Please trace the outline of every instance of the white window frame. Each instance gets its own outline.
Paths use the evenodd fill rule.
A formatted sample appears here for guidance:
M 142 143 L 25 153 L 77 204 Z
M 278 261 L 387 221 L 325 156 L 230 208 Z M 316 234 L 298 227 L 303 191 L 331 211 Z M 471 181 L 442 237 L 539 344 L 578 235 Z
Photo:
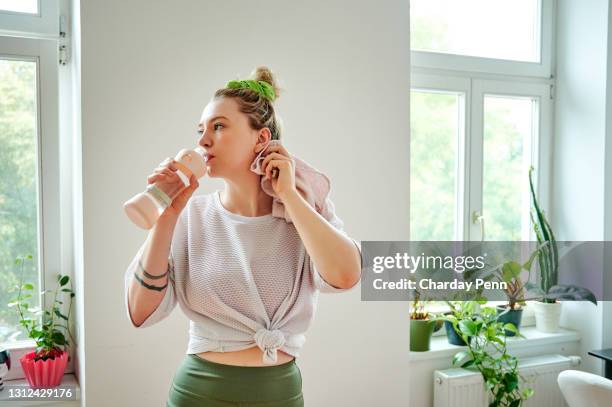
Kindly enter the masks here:
M 552 101 L 550 97 L 550 83 L 523 83 L 498 80 L 472 79 L 471 114 L 471 129 L 469 162 L 471 167 L 466 196 L 467 200 L 466 204 L 470 211 L 466 214 L 465 224 L 470 226 L 465 230 L 464 240 L 480 240 L 482 236 L 482 229 L 480 223 L 473 222 L 473 214 L 483 214 L 483 126 L 484 100 L 486 95 L 505 96 L 532 97 L 538 99 L 538 112 L 535 122 L 537 138 L 529 148 L 530 152 L 530 163 L 535 169 L 536 178 L 534 182 L 538 200 L 542 207 L 547 210 L 550 191 L 550 169 L 551 165 L 550 154 L 552 146 L 551 139 L 553 123 L 552 110 Z M 535 237 L 530 226 L 527 233 L 522 235 L 521 240 L 530 240 Z M 484 214 L 485 230 L 486 236 L 486 214 Z M 528 195 L 524 201 L 531 202 Z M 525 179 L 525 186 L 529 182 Z M 529 191 L 525 188 L 524 193 Z
M 414 72 L 411 76 L 411 91 L 458 93 L 462 95 L 459 110 L 460 135 L 457 146 L 455 225 L 454 239 L 467 241 L 472 240 L 480 240 L 482 235 L 481 224 L 473 221 L 473 214 L 478 213 L 482 214 L 483 208 L 483 123 L 484 95 L 535 97 L 539 100 L 539 114 L 536 120 L 538 138 L 531 147 L 531 164 L 536 168 L 536 177 L 534 181 L 540 204 L 545 211 L 549 208 L 551 162 L 549 153 L 552 147 L 552 101 L 550 97 L 550 81 L 532 82 L 516 82 L 502 78 L 495 80 L 464 76 L 452 76 L 447 74 L 433 73 L 430 69 L 427 73 Z M 531 234 L 522 238 L 529 241 Z
M 459 128 L 458 129 L 458 139 L 456 140 L 457 154 L 455 189 L 455 216 L 454 239 L 460 241 L 465 227 L 465 218 L 464 213 L 467 207 L 464 199 L 458 197 L 463 197 L 466 186 L 466 182 L 469 178 L 469 170 L 466 165 L 469 159 L 466 155 L 468 151 L 465 144 L 470 127 L 470 79 L 455 76 L 418 73 L 412 73 L 411 78 L 411 91 L 433 92 L 456 93 L 460 95 L 458 117 Z
M 484 94 L 535 97 L 539 99 L 539 114 L 537 119 L 538 139 L 531 147 L 531 160 L 536 170 L 534 182 L 540 206 L 550 214 L 552 150 L 554 123 L 553 119 L 555 78 L 553 69 L 554 65 L 555 0 L 542 0 L 539 14 L 541 25 L 540 62 L 524 62 L 423 51 L 411 51 L 411 91 L 430 91 L 462 94 L 463 106 L 459 107 L 460 138 L 457 145 L 457 162 L 455 239 L 468 241 L 481 239 L 481 225 L 472 221 L 474 210 L 482 213 L 483 149 L 483 136 Z M 522 326 L 530 326 L 536 323 L 528 300 L 523 316 Z M 433 305 L 427 308 L 431 312 L 448 312 L 447 306 Z M 488 301 L 487 306 L 499 305 L 505 301 Z M 445 335 L 443 329 L 433 335 Z M 536 239 L 532 233 L 528 240 Z
M 62 245 L 66 243 L 62 237 L 62 221 L 68 214 L 62 211 L 60 181 L 59 98 L 59 79 L 58 46 L 59 30 L 53 35 L 48 31 L 52 25 L 49 19 L 53 19 L 55 31 L 59 29 L 58 11 L 52 14 L 48 8 L 53 4 L 58 4 L 55 0 L 44 1 L 39 20 L 31 20 L 32 14 L 0 12 L 0 59 L 8 60 L 31 61 L 37 63 L 36 88 L 36 124 L 37 192 L 39 200 L 37 204 L 38 230 L 38 262 L 39 280 L 36 288 L 41 290 L 55 289 L 59 273 L 69 275 L 74 284 L 72 268 L 66 269 L 62 263 L 61 255 Z M 5 380 L 19 379 L 25 377 L 17 361 L 19 357 L 35 348 L 35 341 L 29 338 L 20 341 L 1 344 L 9 350 L 15 363 Z M 7 29 L 15 21 L 21 19 L 25 22 L 21 30 Z M 49 309 L 54 301 L 52 297 L 46 294 L 44 308 Z M 71 357 L 66 373 L 74 371 L 74 363 Z M 71 325 L 74 319 L 74 312 L 67 323 Z M 71 351 L 76 348 L 70 337 Z M 38 29 L 40 32 L 31 32 L 30 29 Z M 24 35 L 19 38 L 18 32 Z
M 552 62 L 554 57 L 553 47 L 554 43 L 554 22 L 555 0 L 541 0 L 538 13 L 541 29 L 541 37 L 538 46 L 540 53 L 540 60 L 536 62 L 526 62 L 461 55 L 430 51 L 411 51 L 411 63 L 413 67 L 437 69 L 447 69 L 451 67 L 458 71 L 488 73 L 506 75 L 547 78 L 551 78 L 553 66 Z
M 54 39 L 58 38 L 59 32 L 59 5 L 58 0 L 38 0 L 38 14 L 16 12 L 4 10 L 0 10 L 0 35 L 23 38 Z

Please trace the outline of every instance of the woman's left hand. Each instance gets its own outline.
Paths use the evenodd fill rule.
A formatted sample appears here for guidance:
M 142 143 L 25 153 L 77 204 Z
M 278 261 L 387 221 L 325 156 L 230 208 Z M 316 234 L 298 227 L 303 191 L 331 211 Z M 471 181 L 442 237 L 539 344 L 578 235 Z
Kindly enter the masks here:
M 262 163 L 262 169 L 265 173 L 265 177 L 271 180 L 272 186 L 274 191 L 281 200 L 286 196 L 291 193 L 297 192 L 295 184 L 295 172 L 294 163 L 288 151 L 281 145 L 272 145 L 267 148 L 266 155 Z M 278 174 L 276 178 L 272 176 L 274 168 L 277 168 Z

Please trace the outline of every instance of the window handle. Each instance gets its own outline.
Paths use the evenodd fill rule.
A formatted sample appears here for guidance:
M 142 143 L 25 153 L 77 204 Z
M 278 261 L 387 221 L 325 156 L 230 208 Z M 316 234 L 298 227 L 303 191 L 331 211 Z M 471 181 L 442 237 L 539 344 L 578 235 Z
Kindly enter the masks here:
M 481 231 L 481 241 L 485 241 L 485 222 L 484 215 L 479 211 L 473 211 L 472 216 L 472 223 L 477 224 L 475 223 L 480 223 Z

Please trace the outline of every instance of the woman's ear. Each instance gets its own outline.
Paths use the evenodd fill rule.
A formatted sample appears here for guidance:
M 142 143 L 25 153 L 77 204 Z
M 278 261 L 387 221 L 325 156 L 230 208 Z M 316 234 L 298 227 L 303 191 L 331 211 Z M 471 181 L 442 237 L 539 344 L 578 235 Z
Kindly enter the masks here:
M 262 151 L 271 139 L 271 134 L 270 130 L 266 127 L 265 127 L 258 131 L 258 137 L 257 144 L 255 148 L 255 152 L 258 153 Z

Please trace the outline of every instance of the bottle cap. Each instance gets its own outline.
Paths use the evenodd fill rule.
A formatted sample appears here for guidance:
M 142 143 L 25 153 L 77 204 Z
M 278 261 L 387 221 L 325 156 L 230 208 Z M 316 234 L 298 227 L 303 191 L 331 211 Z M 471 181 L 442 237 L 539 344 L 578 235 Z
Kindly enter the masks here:
M 205 175 L 207 166 L 204 158 L 203 151 L 202 147 L 197 147 L 192 150 L 188 149 L 184 149 L 180 151 L 175 158 L 176 161 L 186 166 L 198 179 Z

